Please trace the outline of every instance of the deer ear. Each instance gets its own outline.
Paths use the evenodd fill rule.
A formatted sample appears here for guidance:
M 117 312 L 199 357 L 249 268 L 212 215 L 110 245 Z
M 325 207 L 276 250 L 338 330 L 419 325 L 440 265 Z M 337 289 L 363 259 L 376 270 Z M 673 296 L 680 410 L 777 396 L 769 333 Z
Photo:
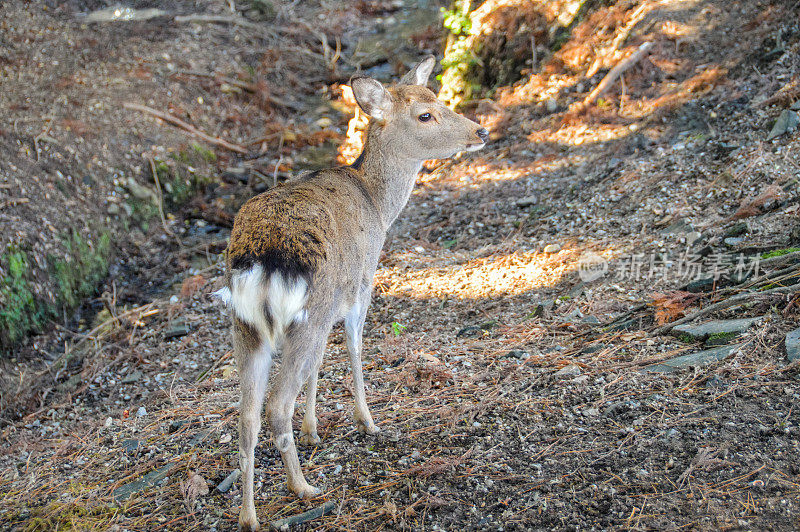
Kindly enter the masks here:
M 406 75 L 402 77 L 399 83 L 401 85 L 419 85 L 423 86 L 427 85 L 428 79 L 435 65 L 436 61 L 434 55 L 428 55 L 410 70 Z
M 391 110 L 392 104 L 391 96 L 381 83 L 373 79 L 365 77 L 352 79 L 350 84 L 357 103 L 364 112 L 374 119 L 383 120 Z

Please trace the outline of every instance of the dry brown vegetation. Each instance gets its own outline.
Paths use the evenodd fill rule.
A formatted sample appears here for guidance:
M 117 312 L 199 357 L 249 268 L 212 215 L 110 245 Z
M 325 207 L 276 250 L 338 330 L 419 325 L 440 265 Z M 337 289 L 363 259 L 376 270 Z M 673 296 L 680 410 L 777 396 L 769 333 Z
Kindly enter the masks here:
M 333 502 L 328 514 L 298 526 L 307 530 L 796 529 L 800 526 L 800 388 L 797 363 L 786 361 L 785 336 L 799 321 L 800 163 L 797 131 L 766 141 L 774 120 L 797 101 L 800 52 L 799 6 L 784 2 L 630 1 L 589 3 L 557 49 L 542 48 L 520 78 L 464 108 L 493 131 L 493 143 L 483 152 L 425 166 L 406 212 L 393 230 L 382 258 L 364 340 L 368 403 L 382 432 L 376 439 L 358 434 L 353 424 L 347 356 L 339 330 L 332 336 L 319 385 L 320 444 L 301 451 L 306 476 L 325 491 L 317 500 L 298 501 L 286 491 L 279 455 L 263 432 L 258 454 L 256 509 L 263 524 Z M 116 102 L 108 123 L 76 112 L 48 123 L 59 146 L 79 146 L 78 136 L 102 165 L 115 160 L 106 142 L 120 123 L 136 157 L 189 145 L 187 131 L 121 107 L 127 101 L 165 112 L 248 151 L 243 157 L 218 144 L 205 162 L 215 181 L 184 207 L 167 207 L 164 219 L 119 240 L 124 262 L 84 320 L 61 322 L 17 351 L 17 364 L 5 363 L 0 440 L 0 521 L 11 529 L 235 530 L 240 495 L 237 482 L 223 494 L 215 488 L 235 469 L 237 382 L 224 313 L 207 298 L 222 276 L 220 257 L 231 215 L 245 197 L 298 170 L 335 159 L 334 140 L 347 140 L 343 161 L 357 153 L 357 126 L 344 84 L 357 64 L 389 79 L 422 46 L 441 46 L 435 16 L 409 35 L 396 28 L 415 13 L 392 2 L 360 2 L 344 7 L 327 3 L 279 12 L 271 26 L 139 21 L 120 31 L 83 28 L 73 21 L 74 1 L 52 15 L 35 6 L 2 7 L 14 21 L 31 14 L 30 37 L 60 47 L 60 37 L 43 29 L 54 23 L 78 46 L 135 46 L 141 58 L 113 64 L 123 95 L 102 88 L 100 68 L 59 73 L 55 87 L 77 97 Z M 538 2 L 485 2 L 478 34 L 506 27 L 506 40 L 523 44 L 557 17 Z M 752 317 L 762 320 L 739 335 L 713 335 L 701 341 L 670 331 L 677 323 Z M 588 104 L 586 99 L 610 71 L 647 41 L 653 47 Z M 671 368 L 674 359 L 717 347 L 730 350 L 720 357 Z M 608 265 L 606 275 L 586 282 L 578 275 L 588 256 Z M 225 2 L 204 2 L 202 13 L 229 17 Z M 57 166 L 54 143 L 44 140 L 44 164 Z M 0 206 L 16 202 L 16 190 L 0 187 Z M 740 260 L 760 267 L 747 278 L 737 268 Z M 133 175 L 150 185 L 152 177 L 144 163 Z M 174 55 L 175 71 L 165 71 L 163 53 Z M 380 55 L 379 47 L 399 46 L 396 54 Z M 375 45 L 370 28 L 386 28 Z M 200 8 L 179 4 L 182 16 Z M 514 18 L 502 6 L 524 11 Z

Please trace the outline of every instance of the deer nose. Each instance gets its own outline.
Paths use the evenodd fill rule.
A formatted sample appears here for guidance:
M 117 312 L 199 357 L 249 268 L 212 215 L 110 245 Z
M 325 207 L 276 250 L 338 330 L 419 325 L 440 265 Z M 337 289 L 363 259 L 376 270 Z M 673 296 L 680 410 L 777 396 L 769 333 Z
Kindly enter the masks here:
M 485 128 L 480 128 L 480 129 L 476 131 L 476 135 L 485 143 L 488 141 L 489 137 L 489 131 Z

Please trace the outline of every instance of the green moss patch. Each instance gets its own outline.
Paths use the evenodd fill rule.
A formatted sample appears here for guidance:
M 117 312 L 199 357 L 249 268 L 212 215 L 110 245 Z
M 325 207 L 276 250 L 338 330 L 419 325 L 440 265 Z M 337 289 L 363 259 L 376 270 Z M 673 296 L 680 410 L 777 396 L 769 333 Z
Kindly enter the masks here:
M 99 283 L 106 275 L 111 255 L 111 238 L 107 231 L 101 232 L 97 238 L 88 240 L 76 231 L 61 236 L 65 258 L 49 257 L 45 273 L 56 281 L 56 292 L 53 298 L 38 297 L 35 287 L 37 283 L 32 262 L 28 251 L 18 246 L 9 246 L 0 257 L 0 350 L 5 351 L 31 333 L 40 331 L 48 320 L 58 317 L 62 310 L 71 310 L 95 292 Z

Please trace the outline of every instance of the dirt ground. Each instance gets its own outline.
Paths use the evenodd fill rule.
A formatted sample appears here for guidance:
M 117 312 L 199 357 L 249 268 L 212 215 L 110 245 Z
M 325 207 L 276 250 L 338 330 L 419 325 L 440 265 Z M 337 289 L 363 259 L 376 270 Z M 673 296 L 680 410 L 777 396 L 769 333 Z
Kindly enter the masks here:
M 717 2 L 661 0 L 602 3 L 576 24 L 560 50 L 539 55 L 521 80 L 464 109 L 492 131 L 492 143 L 480 152 L 426 165 L 408 206 L 389 234 L 363 339 L 368 402 L 381 433 L 374 438 L 355 431 L 347 356 L 340 328 L 331 337 L 319 384 L 320 444 L 300 450 L 305 474 L 324 494 L 308 502 L 288 494 L 280 458 L 264 428 L 257 451 L 256 508 L 262 525 L 334 502 L 328 514 L 293 528 L 307 530 L 795 530 L 800 528 L 800 369 L 786 358 L 785 335 L 797 327 L 800 230 L 800 138 L 794 129 L 767 141 L 776 119 L 800 100 L 800 4 L 774 1 Z M 115 164 L 151 187 L 145 152 L 182 172 L 189 165 L 209 175 L 189 201 L 119 234 L 117 260 L 101 297 L 17 350 L 14 362 L 5 361 L 0 447 L 0 523 L 13 530 L 235 530 L 241 495 L 239 484 L 219 489 L 236 467 L 238 386 L 225 313 L 208 296 L 222 281 L 222 251 L 234 211 L 244 198 L 301 169 L 334 160 L 352 111 L 339 87 L 360 66 L 386 82 L 423 52 L 442 53 L 434 3 L 410 8 L 398 2 L 276 4 L 277 13 L 241 11 L 277 35 L 240 23 L 175 22 L 174 15 L 231 16 L 226 2 L 180 2 L 170 15 L 137 22 L 87 25 L 76 15 L 106 4 L 75 1 L 1 8 L 15 31 L 26 25 L 44 49 L 97 40 L 96 58 L 83 58 L 85 81 L 61 89 L 33 70 L 26 86 L 82 98 L 73 110 L 91 127 L 78 143 L 75 131 L 46 134 L 74 151 L 76 163 Z M 698 311 L 696 322 L 753 317 L 761 320 L 741 333 L 694 339 L 664 327 Z M 125 101 L 169 112 L 215 137 L 248 148 L 244 154 L 191 137 L 185 131 L 123 106 Z M 581 104 L 610 69 L 644 42 L 653 42 L 650 52 L 595 102 Z M 113 181 L 86 198 L 87 208 L 106 208 Z M 720 347 L 719 359 L 677 364 L 674 359 Z M 91 119 L 92 90 L 106 106 Z M 33 168 L 35 156 L 18 148 L 16 157 Z M 430 26 L 408 27 L 421 9 Z M 295 418 L 298 429 L 305 399 L 301 394 Z M 135 8 L 164 7 L 157 2 L 139 2 Z M 21 87 L 9 98 L 28 101 Z M 184 150 L 192 160 L 166 157 Z M 130 75 L 113 77 L 110 64 Z M 605 274 L 593 279 L 590 262 Z

